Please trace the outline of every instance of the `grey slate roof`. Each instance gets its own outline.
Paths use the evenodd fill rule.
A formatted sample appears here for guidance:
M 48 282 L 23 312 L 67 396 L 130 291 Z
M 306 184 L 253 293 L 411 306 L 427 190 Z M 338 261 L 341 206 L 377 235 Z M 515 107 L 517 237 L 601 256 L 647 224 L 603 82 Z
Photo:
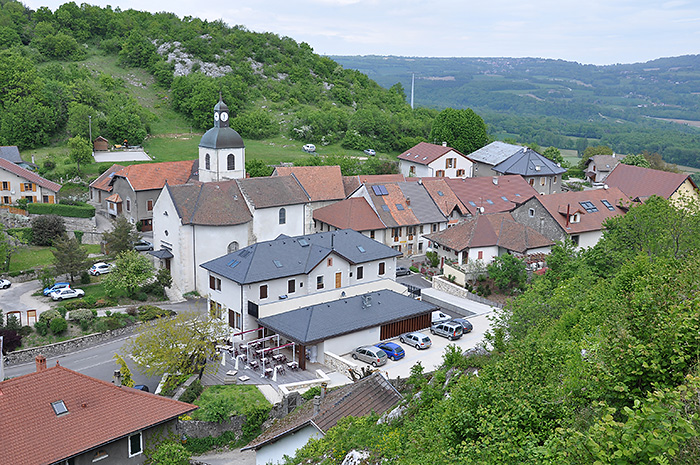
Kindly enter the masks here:
M 166 186 L 180 218 L 183 224 L 210 225 L 214 226 L 235 225 L 251 221 L 253 217 L 235 180 L 205 183 L 200 182 L 173 186 Z
M 214 127 L 207 131 L 202 137 L 199 146 L 202 147 L 215 149 L 228 148 L 243 148 L 245 147 L 241 136 L 236 131 L 229 127 Z
M 522 146 L 504 143 L 505 142 L 495 141 L 469 154 L 467 157 L 474 161 L 494 166 L 505 160 L 523 148 Z
M 17 164 L 22 163 L 23 160 L 21 158 L 20 153 L 17 146 L 0 146 L 0 158 L 3 158 L 13 163 Z
M 494 171 L 505 174 L 528 176 L 547 176 L 558 175 L 566 172 L 566 170 L 532 149 L 525 147 L 504 161 L 493 167 Z
M 407 199 L 410 199 L 410 206 L 415 216 L 422 224 L 429 223 L 445 222 L 445 217 L 432 199 L 423 185 L 417 182 L 402 182 L 399 186 Z
M 271 177 L 265 177 L 241 179 L 237 181 L 241 190 L 256 209 L 306 203 L 310 201 L 309 197 L 293 176 L 275 176 Z
M 401 255 L 401 253 L 358 232 L 348 229 L 326 232 L 294 237 L 281 236 L 274 240 L 256 243 L 244 248 L 200 265 L 210 271 L 240 284 L 247 284 L 303 274 L 307 274 L 326 257 L 333 252 L 354 264 L 389 258 Z M 275 264 L 275 260 L 282 265 Z M 362 247 L 362 253 L 358 247 Z
M 382 290 L 289 311 L 259 319 L 261 325 L 291 340 L 303 345 L 312 344 L 331 338 L 429 313 L 436 309 L 435 305 L 405 296 L 390 290 Z M 370 306 L 363 305 L 368 297 Z

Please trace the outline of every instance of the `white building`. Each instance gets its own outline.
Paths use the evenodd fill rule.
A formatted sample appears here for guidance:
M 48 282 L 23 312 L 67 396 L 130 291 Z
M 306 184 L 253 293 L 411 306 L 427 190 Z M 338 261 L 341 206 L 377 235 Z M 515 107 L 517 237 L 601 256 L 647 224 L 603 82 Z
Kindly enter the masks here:
M 399 167 L 401 174 L 407 177 L 441 177 L 458 178 L 473 177 L 473 164 L 471 159 L 455 149 L 446 146 L 446 144 L 438 145 L 422 142 L 398 156 L 399 163 Z

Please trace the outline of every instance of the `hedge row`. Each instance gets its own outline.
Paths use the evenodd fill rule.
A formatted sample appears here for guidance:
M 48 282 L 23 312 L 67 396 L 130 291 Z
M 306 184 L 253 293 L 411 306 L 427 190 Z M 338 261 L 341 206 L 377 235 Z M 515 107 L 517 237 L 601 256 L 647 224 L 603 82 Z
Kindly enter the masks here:
M 65 217 L 90 218 L 95 217 L 95 207 L 87 204 L 79 205 L 49 204 L 45 203 L 31 203 L 27 205 L 28 212 L 31 214 L 41 214 L 43 215 L 52 214 Z

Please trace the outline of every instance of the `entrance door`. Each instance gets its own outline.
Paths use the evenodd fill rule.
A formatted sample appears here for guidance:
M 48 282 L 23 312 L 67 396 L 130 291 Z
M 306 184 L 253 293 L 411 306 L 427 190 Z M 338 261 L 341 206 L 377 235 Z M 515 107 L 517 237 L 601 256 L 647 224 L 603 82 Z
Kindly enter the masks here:
M 171 271 L 171 259 L 167 258 L 169 259 L 165 259 L 165 268 L 169 271 Z
M 339 288 L 341 287 L 342 273 L 343 272 L 337 272 L 335 275 L 335 288 Z

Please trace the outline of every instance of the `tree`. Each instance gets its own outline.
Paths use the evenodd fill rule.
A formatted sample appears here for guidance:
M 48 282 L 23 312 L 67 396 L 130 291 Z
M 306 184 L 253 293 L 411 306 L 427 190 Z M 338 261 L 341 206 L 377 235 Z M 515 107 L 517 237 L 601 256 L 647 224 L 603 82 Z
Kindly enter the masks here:
M 579 169 L 585 169 L 587 161 L 593 156 L 598 155 L 613 155 L 613 151 L 610 147 L 606 146 L 587 146 L 583 152 L 583 154 L 579 163 Z
M 628 155 L 620 161 L 620 163 L 647 168 L 650 168 L 651 166 L 648 160 L 641 154 L 631 154 L 633 155 Z
M 35 245 L 44 246 L 51 246 L 55 240 L 61 238 L 66 234 L 66 230 L 64 222 L 62 218 L 56 215 L 42 215 L 34 218 L 31 223 L 32 229 L 32 241 Z
M 88 254 L 85 248 L 75 237 L 69 238 L 65 236 L 61 238 L 54 240 L 54 246 L 55 250 L 51 250 L 54 256 L 54 267 L 57 275 L 67 274 L 70 278 L 71 282 L 75 282 L 75 278 L 80 276 L 88 267 Z
M 103 234 L 103 238 L 106 243 L 107 250 L 109 254 L 115 256 L 125 251 L 132 250 L 135 243 L 139 241 L 140 236 L 131 223 L 124 216 L 119 216 L 115 221 L 112 230 Z
M 129 297 L 134 296 L 139 288 L 153 278 L 155 273 L 153 265 L 147 257 L 133 250 L 126 250 L 119 254 L 115 262 L 115 267 L 110 273 L 105 276 L 104 283 L 105 288 L 110 295 L 116 295 L 120 293 L 126 293 Z
M 114 358 L 116 362 L 119 367 L 120 377 L 121 375 L 120 381 L 123 386 L 132 387 L 134 386 L 134 382 L 131 375 L 131 371 L 124 359 L 119 354 L 115 354 L 113 358 Z
M 482 118 L 470 109 L 463 109 L 459 110 L 451 108 L 447 108 L 438 114 L 433 123 L 429 138 L 433 143 L 440 144 L 445 141 L 448 145 L 464 154 L 469 154 L 485 146 L 488 142 L 487 128 Z
M 559 149 L 555 147 L 551 146 L 542 152 L 542 155 L 555 163 L 559 164 L 560 166 L 564 166 L 565 161 Z
M 515 257 L 509 253 L 495 258 L 493 262 L 488 265 L 487 268 L 489 275 L 500 289 L 505 290 L 516 288 L 520 288 L 525 284 L 527 277 L 526 269 L 524 261 Z
M 13 247 L 10 242 L 10 236 L 4 232 L 4 226 L 0 224 L 0 271 L 4 272 L 9 270 L 10 261 L 13 250 Z
M 76 162 L 78 171 L 80 172 L 80 163 L 89 163 L 93 160 L 92 153 L 91 142 L 79 135 L 68 140 L 69 151 L 69 155 L 72 161 Z
M 200 314 L 193 312 L 183 312 L 170 319 L 161 318 L 145 323 L 139 333 L 128 341 L 125 349 L 137 362 L 142 372 L 148 376 L 161 375 L 166 372 L 188 374 L 203 373 L 207 365 L 207 360 L 216 358 L 215 340 L 225 337 L 227 330 L 225 322 L 216 318 L 203 319 Z
M 149 463 L 160 465 L 190 465 L 190 454 L 183 445 L 172 441 L 166 441 L 159 444 L 152 456 Z
M 246 168 L 246 174 L 252 177 L 267 177 L 271 175 L 274 169 L 274 168 L 266 164 L 263 160 L 259 159 L 248 159 L 245 164 Z

